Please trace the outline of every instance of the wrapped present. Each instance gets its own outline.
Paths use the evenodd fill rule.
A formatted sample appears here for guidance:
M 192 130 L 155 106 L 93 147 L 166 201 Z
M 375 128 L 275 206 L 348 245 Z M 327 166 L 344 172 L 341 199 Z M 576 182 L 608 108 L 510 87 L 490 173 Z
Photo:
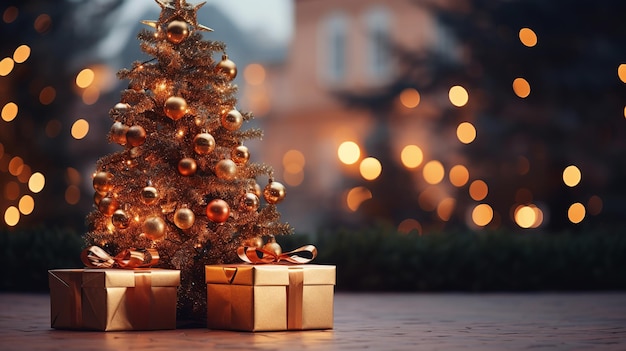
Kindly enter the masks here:
M 130 269 L 108 268 L 88 268 L 84 269 L 63 269 L 49 270 L 50 303 L 51 309 L 51 327 L 59 329 L 79 329 L 109 331 L 176 329 L 177 288 L 180 282 L 180 271 L 176 270 L 143 268 Z M 110 267 L 118 266 L 111 263 Z
M 333 329 L 333 303 L 335 279 L 335 266 L 306 264 L 299 265 L 281 264 L 264 264 L 260 265 L 244 264 L 214 265 L 205 266 L 207 289 L 207 327 L 213 329 L 252 331 L 267 331 L 325 329 Z

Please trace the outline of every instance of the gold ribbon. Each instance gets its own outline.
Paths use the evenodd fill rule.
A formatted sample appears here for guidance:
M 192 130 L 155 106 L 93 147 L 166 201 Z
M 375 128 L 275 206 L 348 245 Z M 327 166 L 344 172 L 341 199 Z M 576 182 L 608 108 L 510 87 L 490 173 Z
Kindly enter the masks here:
M 159 255 L 157 250 L 149 248 L 141 250 L 131 249 L 126 249 L 115 256 L 111 256 L 101 248 L 97 246 L 92 246 L 83 250 L 81 254 L 81 260 L 87 267 L 94 268 L 118 268 L 129 269 L 150 267 L 159 262 Z
M 237 249 L 237 253 L 240 259 L 248 263 L 258 264 L 269 263 L 277 263 L 281 261 L 285 261 L 290 263 L 301 264 L 309 263 L 311 261 L 317 256 L 317 250 L 315 246 L 311 245 L 306 245 L 294 250 L 278 255 L 275 253 L 262 248 L 242 246 Z M 311 257 L 302 257 L 301 254 L 304 254 Z
M 299 330 L 303 329 L 303 302 L 304 280 L 304 273 L 301 267 L 289 267 L 289 285 L 287 288 L 287 330 Z
M 70 288 L 69 296 L 70 306 L 70 324 L 69 328 L 74 329 L 83 328 L 82 307 L 82 274 L 72 274 L 69 276 L 69 280 L 68 284 Z
M 132 311 L 127 316 L 129 319 L 134 330 L 147 330 L 151 329 L 152 322 L 151 315 L 151 306 L 153 305 L 152 282 L 151 271 L 136 271 L 134 275 L 135 279 L 135 287 L 127 290 L 127 294 L 126 305 L 127 311 Z

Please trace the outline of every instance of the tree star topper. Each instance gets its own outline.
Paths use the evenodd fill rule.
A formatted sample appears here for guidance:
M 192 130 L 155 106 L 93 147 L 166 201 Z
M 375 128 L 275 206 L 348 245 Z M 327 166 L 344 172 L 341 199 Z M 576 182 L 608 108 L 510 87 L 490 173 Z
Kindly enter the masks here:
M 162 9 L 160 16 L 158 21 L 153 21 L 145 20 L 140 22 L 156 29 L 161 25 L 166 24 L 174 20 L 183 20 L 199 30 L 208 31 L 213 31 L 212 29 L 201 24 L 197 24 L 197 12 L 202 6 L 206 4 L 206 1 L 194 6 L 187 3 L 186 0 L 155 0 Z

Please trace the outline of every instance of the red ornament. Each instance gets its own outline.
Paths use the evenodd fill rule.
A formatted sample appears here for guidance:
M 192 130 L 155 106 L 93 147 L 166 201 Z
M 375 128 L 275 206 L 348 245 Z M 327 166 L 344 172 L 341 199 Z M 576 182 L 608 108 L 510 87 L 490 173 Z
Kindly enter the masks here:
M 224 200 L 218 199 L 213 199 L 207 206 L 206 210 L 206 214 L 209 220 L 216 223 L 222 223 L 226 221 L 229 217 L 230 213 L 230 209 L 228 204 Z

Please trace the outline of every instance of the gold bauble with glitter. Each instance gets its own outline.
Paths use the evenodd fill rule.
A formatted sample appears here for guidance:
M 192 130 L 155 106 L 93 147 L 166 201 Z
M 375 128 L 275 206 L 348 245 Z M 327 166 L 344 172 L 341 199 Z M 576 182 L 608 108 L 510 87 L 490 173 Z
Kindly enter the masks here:
M 156 203 L 158 201 L 159 197 L 157 189 L 150 185 L 148 185 L 142 189 L 140 198 L 143 203 L 147 205 L 151 205 Z
M 112 184 L 113 175 L 108 172 L 102 171 L 98 172 L 94 175 L 93 182 L 93 187 L 98 193 L 103 194 L 107 193 L 113 189 L 113 182 Z
M 146 219 L 143 224 L 143 232 L 145 236 L 151 240 L 159 240 L 163 238 L 165 234 L 166 225 L 163 219 L 157 216 L 151 216 Z
M 128 103 L 124 103 L 121 102 L 114 105 L 113 109 L 114 111 L 115 112 L 119 114 L 123 114 L 126 113 L 130 109 L 130 105 Z
M 183 230 L 188 229 L 192 227 L 195 221 L 195 216 L 192 210 L 188 208 L 184 207 L 177 210 L 174 215 L 174 224 L 179 228 Z
M 282 249 L 280 245 L 276 242 L 275 237 L 271 235 L 269 240 L 268 241 L 263 247 L 264 250 L 269 251 L 273 253 L 278 256 L 282 253 Z
M 174 44 L 178 44 L 185 40 L 189 36 L 190 32 L 189 31 L 189 27 L 186 22 L 176 20 L 169 23 L 166 30 L 167 36 L 168 41 Z
M 177 120 L 183 117 L 187 112 L 187 103 L 185 99 L 181 97 L 173 96 L 168 98 L 165 102 L 164 107 L 164 111 L 167 117 L 173 120 Z
M 240 145 L 236 147 L 231 151 L 231 158 L 235 163 L 240 165 L 243 164 L 247 163 L 250 157 L 250 155 L 249 151 L 247 147 L 242 145 Z
M 217 163 L 215 168 L 215 172 L 218 178 L 226 180 L 231 180 L 236 177 L 237 169 L 235 162 L 229 159 L 223 159 Z
M 241 201 L 241 203 L 240 207 L 244 210 L 251 212 L 255 211 L 258 209 L 260 202 L 258 196 L 253 193 L 247 192 L 244 196 Z
M 103 197 L 100 201 L 98 205 L 98 208 L 100 212 L 106 216 L 112 216 L 115 211 L 119 208 L 119 204 L 118 202 L 115 198 L 107 197 Z
M 194 150 L 197 154 L 202 155 L 206 155 L 210 153 L 215 149 L 216 143 L 214 138 L 211 134 L 207 133 L 201 133 L 196 135 L 193 141 Z
M 214 199 L 208 204 L 206 208 L 206 212 L 207 218 L 213 222 L 218 223 L 222 223 L 226 221 L 229 217 L 230 213 L 230 208 L 228 204 L 224 200 L 218 199 Z
M 253 238 L 247 239 L 242 242 L 242 246 L 248 247 L 252 247 L 259 248 L 263 247 L 263 242 L 262 238 L 257 236 Z
M 234 131 L 239 129 L 241 126 L 243 122 L 243 116 L 238 110 L 234 109 L 222 116 L 221 121 L 222 126 L 226 129 L 230 131 Z
M 120 122 L 115 122 L 112 126 L 110 130 L 110 137 L 111 141 L 116 143 L 120 145 L 125 145 L 127 142 L 127 133 L 129 129 L 129 127 L 125 125 Z
M 280 202 L 285 198 L 286 194 L 286 188 L 280 183 L 275 181 L 271 181 L 263 190 L 263 195 L 266 201 L 271 204 L 276 204 Z
M 126 138 L 127 142 L 130 146 L 135 147 L 142 145 L 145 142 L 146 138 L 146 132 L 144 128 L 138 125 L 130 126 L 126 134 Z
M 122 209 L 118 209 L 112 214 L 111 221 L 112 223 L 116 228 L 121 229 L 125 229 L 129 227 L 130 223 L 130 219 L 127 213 Z
M 191 176 L 195 174 L 197 169 L 197 165 L 195 160 L 191 158 L 184 158 L 179 161 L 178 166 L 178 170 L 181 175 L 186 176 Z
M 226 75 L 229 79 L 230 80 L 234 80 L 237 75 L 237 68 L 235 63 L 229 59 L 227 55 L 223 55 L 221 61 L 217 64 L 216 69 L 217 71 L 222 73 Z

